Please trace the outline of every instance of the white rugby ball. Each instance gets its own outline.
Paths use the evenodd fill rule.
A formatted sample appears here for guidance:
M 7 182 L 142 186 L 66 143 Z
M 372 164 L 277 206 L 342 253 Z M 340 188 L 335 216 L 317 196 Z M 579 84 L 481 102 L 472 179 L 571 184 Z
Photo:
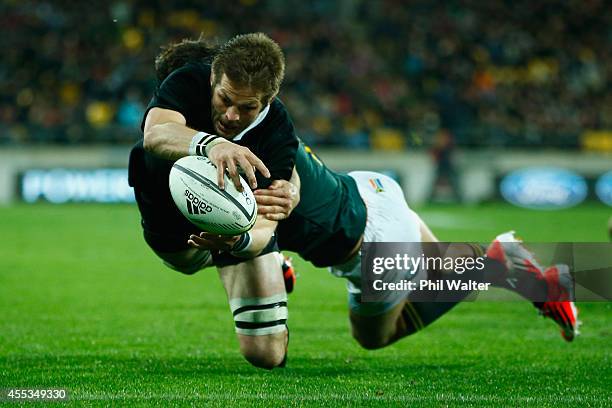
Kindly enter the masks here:
M 225 189 L 221 190 L 217 183 L 217 168 L 208 158 L 199 156 L 188 156 L 180 159 L 174 163 L 169 176 L 169 186 L 172 197 L 177 207 L 186 218 L 203 231 L 223 235 L 238 235 L 250 230 L 256 221 L 257 207 L 252 191 L 241 176 L 240 180 L 243 188 L 243 192 L 238 191 L 229 177 L 225 174 Z

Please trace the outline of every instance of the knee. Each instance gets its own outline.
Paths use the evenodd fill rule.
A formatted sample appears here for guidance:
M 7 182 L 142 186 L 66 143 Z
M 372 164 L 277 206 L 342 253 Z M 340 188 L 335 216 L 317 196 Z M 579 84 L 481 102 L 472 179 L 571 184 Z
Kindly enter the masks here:
M 286 355 L 287 351 L 286 336 L 279 336 L 241 336 L 247 338 L 242 338 L 240 342 L 240 349 L 241 353 L 249 363 L 256 367 L 270 370 L 284 365 Z
M 374 350 L 382 348 L 390 344 L 391 340 L 380 336 L 374 336 L 371 334 L 360 333 L 353 329 L 352 336 L 358 343 L 362 348 L 369 350 Z
M 286 350 L 281 350 L 277 349 L 267 350 L 264 353 L 259 350 L 243 350 L 242 353 L 246 360 L 255 367 L 270 370 L 274 368 L 282 366 L 285 360 Z
M 230 300 L 230 304 L 234 318 L 242 355 L 252 364 L 257 367 L 269 369 L 284 365 L 288 341 L 288 331 L 286 323 L 288 317 L 286 293 L 280 293 L 275 295 L 263 298 L 249 299 L 236 298 Z
M 413 334 L 417 333 L 418 329 L 404 327 L 401 331 L 390 332 L 392 331 L 385 332 L 374 330 L 360 330 L 352 326 L 352 336 L 359 344 L 359 345 L 365 349 L 372 350 L 383 348 L 395 342 L 401 338 L 407 337 Z

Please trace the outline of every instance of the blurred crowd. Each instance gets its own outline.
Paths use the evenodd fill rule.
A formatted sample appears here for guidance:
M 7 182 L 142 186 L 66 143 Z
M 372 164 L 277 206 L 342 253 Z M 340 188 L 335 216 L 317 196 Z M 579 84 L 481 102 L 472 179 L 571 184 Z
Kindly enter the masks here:
M 479 1 L 324 0 L 156 1 L 127 0 L 80 2 L 61 0 L 5 0 L 0 3 L 1 47 L 4 53 L 0 59 L 0 144 L 49 143 L 131 143 L 138 139 L 141 117 L 156 84 L 153 63 L 161 45 L 187 37 L 197 37 L 201 33 L 220 42 L 242 32 L 264 31 L 278 42 L 286 53 L 287 73 L 280 97 L 288 107 L 301 137 L 310 143 L 355 148 L 399 149 L 431 145 L 437 132 L 446 131 L 458 146 L 535 146 L 579 148 L 581 134 L 587 130 L 612 130 L 612 8 L 606 0 Z

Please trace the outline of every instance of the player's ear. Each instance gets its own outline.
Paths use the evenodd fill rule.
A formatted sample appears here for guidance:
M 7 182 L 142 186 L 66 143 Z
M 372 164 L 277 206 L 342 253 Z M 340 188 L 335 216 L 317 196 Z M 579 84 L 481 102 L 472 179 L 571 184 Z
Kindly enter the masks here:
M 213 86 L 214 82 L 214 73 L 211 69 L 210 79 L 210 83 L 211 87 Z

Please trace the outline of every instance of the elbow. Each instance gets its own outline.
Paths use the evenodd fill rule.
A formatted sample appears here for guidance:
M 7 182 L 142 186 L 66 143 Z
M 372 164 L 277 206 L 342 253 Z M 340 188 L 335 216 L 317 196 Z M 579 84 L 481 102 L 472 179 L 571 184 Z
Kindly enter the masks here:
M 148 129 L 144 132 L 143 143 L 144 150 L 153 154 L 157 149 L 159 145 L 159 132 L 156 128 L 160 125 L 155 125 Z

